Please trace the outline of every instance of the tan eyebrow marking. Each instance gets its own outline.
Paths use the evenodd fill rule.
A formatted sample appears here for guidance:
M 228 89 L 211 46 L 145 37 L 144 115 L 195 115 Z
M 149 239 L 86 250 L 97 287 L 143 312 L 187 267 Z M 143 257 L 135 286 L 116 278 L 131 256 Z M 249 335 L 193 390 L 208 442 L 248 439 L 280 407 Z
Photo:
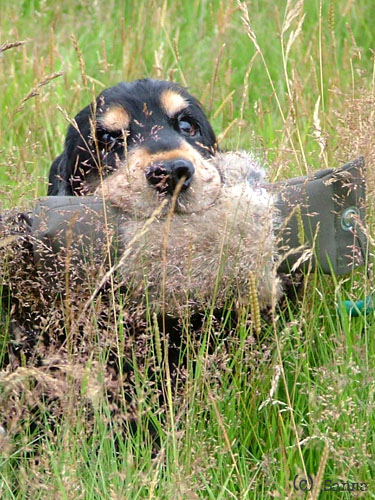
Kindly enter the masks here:
M 188 102 L 181 94 L 171 89 L 163 91 L 160 97 L 160 102 L 166 113 L 170 118 L 174 117 L 178 113 L 189 106 Z
M 115 105 L 117 106 L 112 106 L 100 116 L 98 117 L 98 121 L 106 130 L 113 131 L 124 130 L 128 129 L 131 119 L 131 117 L 128 111 L 120 105 Z

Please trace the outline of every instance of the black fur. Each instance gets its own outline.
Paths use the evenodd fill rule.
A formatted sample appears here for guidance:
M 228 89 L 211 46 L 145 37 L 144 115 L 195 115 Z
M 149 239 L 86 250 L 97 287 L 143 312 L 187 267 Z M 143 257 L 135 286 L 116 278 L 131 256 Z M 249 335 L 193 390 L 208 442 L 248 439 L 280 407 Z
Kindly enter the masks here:
M 99 168 L 104 176 L 116 169 L 124 159 L 126 153 L 139 145 L 145 148 L 152 154 L 177 148 L 183 139 L 196 149 L 206 159 L 215 153 L 217 146 L 214 132 L 198 101 L 183 88 L 174 83 L 149 79 L 142 79 L 130 83 L 124 82 L 103 91 L 98 97 L 95 103 L 84 108 L 75 118 L 75 124 L 69 126 L 63 153 L 56 158 L 50 167 L 48 195 L 79 195 L 89 193 L 93 186 L 99 182 Z M 131 121 L 126 133 L 126 146 L 124 142 L 124 131 L 107 131 L 100 124 L 100 117 L 111 105 L 122 106 L 131 115 Z M 176 91 L 189 103 L 188 107 L 176 116 L 168 117 L 160 104 L 160 94 L 169 89 Z M 195 134 L 191 135 L 178 126 L 182 121 L 194 125 Z

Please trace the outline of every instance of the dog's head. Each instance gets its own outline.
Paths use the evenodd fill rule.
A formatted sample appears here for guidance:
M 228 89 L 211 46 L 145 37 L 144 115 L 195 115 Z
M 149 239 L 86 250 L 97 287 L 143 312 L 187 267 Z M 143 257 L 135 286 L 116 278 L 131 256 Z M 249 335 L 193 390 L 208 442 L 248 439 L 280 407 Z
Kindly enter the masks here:
M 148 208 L 152 209 L 161 198 L 172 197 L 177 185 L 181 189 L 178 199 L 178 208 L 185 210 L 189 204 L 191 211 L 196 203 L 207 205 L 217 196 L 221 184 L 219 172 L 208 160 L 214 155 L 217 149 L 215 134 L 198 101 L 183 88 L 171 82 L 144 79 L 129 83 L 123 82 L 102 92 L 98 97 L 95 104 L 86 107 L 78 114 L 68 130 L 64 151 L 51 165 L 49 195 L 77 195 L 93 193 L 99 188 L 103 180 L 115 176 L 107 185 L 112 190 L 127 190 L 126 198 L 133 192 L 138 197 L 142 194 L 143 203 L 151 202 Z

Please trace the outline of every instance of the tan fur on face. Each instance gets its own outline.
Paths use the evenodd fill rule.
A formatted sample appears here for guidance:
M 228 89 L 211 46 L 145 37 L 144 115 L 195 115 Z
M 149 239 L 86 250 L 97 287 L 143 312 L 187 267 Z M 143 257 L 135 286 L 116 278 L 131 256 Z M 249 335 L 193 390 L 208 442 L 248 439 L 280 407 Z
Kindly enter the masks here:
M 126 162 L 120 167 L 118 171 L 104 180 L 101 186 L 97 189 L 96 194 L 103 193 L 105 197 L 115 205 L 123 209 L 130 210 L 139 217 L 147 217 L 151 215 L 166 195 L 160 195 L 157 190 L 148 183 L 145 174 L 150 166 L 158 162 L 181 158 L 189 160 L 193 164 L 195 171 L 189 188 L 180 194 L 177 201 L 176 210 L 181 213 L 192 213 L 204 210 L 214 203 L 220 192 L 221 186 L 221 179 L 217 168 L 213 163 L 202 158 L 200 154 L 191 146 L 183 141 L 178 149 L 151 154 L 145 148 L 139 147 L 130 151 Z
M 127 110 L 122 107 L 123 106 L 112 106 L 100 116 L 98 117 L 98 121 L 106 130 L 111 131 L 127 130 L 129 126 L 131 119 L 130 115 Z
M 171 118 L 175 116 L 180 112 L 186 108 L 187 108 L 189 104 L 184 97 L 172 89 L 168 89 L 163 92 L 160 97 L 160 102 L 167 115 Z

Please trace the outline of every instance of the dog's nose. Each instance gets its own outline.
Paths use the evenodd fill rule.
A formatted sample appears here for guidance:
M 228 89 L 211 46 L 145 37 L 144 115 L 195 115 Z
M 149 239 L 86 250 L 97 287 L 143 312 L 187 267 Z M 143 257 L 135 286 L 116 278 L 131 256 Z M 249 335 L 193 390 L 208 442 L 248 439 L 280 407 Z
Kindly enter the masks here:
M 145 174 L 148 182 L 160 192 L 163 193 L 173 194 L 178 184 L 182 179 L 184 180 L 182 185 L 181 190 L 186 190 L 190 184 L 195 170 L 193 164 L 189 160 L 183 159 L 173 159 L 175 160 L 157 162 L 149 167 Z

